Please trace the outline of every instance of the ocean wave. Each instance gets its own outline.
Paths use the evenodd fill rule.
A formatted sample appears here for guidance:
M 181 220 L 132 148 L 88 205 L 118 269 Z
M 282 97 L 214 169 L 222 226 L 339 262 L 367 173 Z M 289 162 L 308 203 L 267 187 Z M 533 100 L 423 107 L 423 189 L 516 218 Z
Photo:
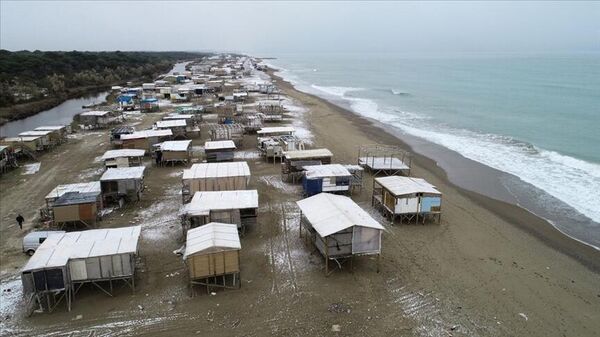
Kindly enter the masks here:
M 395 89 L 390 89 L 390 90 L 393 95 L 402 96 L 410 96 L 411 94 L 407 92 Z
M 362 91 L 366 89 L 362 88 L 354 87 L 330 86 L 320 86 L 313 84 L 311 87 L 329 95 L 330 95 L 342 98 L 348 98 L 346 95 L 347 93 L 355 91 Z

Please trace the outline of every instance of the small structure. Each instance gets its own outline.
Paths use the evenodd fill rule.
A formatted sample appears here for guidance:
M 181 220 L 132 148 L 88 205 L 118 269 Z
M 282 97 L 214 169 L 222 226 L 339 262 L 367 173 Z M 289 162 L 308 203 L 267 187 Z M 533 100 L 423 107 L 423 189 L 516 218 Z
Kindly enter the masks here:
M 136 95 L 134 94 L 123 94 L 118 96 L 116 100 L 120 109 L 124 111 L 129 110 L 134 110 L 135 108 L 135 99 Z
M 128 167 L 137 166 L 141 166 L 146 151 L 141 149 L 119 149 L 117 150 L 109 150 L 105 152 L 101 158 L 104 162 L 106 168 Z
M 69 131 L 66 125 L 56 125 L 54 126 L 41 126 L 34 129 L 34 131 L 50 131 L 52 132 L 48 135 L 50 136 L 50 141 L 55 144 L 59 144 L 65 142 L 67 139 L 67 135 Z
M 62 196 L 67 193 L 76 193 L 87 194 L 94 193 L 98 198 L 98 202 L 97 209 L 99 210 L 103 208 L 102 198 L 100 198 L 101 194 L 101 186 L 100 181 L 92 181 L 94 182 L 81 183 L 65 184 L 56 186 L 52 191 L 47 194 L 45 198 L 46 204 L 47 209 L 51 210 L 53 206 L 55 201 Z
M 281 122 L 283 119 L 284 108 L 282 104 L 281 100 L 265 100 L 259 102 L 257 109 L 263 116 L 263 120 L 266 122 Z
M 328 149 L 322 148 L 320 149 L 299 150 L 293 151 L 288 151 L 283 153 L 282 176 L 288 180 L 291 178 L 293 182 L 300 178 L 301 178 L 304 166 L 313 165 L 330 164 L 332 159 L 333 155 Z
M 245 127 L 242 124 L 207 124 L 206 127 L 209 132 L 211 141 L 232 140 L 235 144 L 240 145 L 242 144 Z
M 284 126 L 282 127 L 264 127 L 257 131 L 257 132 L 258 137 L 264 137 L 283 136 L 287 135 L 288 136 L 293 136 L 295 132 L 295 127 Z
M 173 165 L 176 163 L 182 163 L 186 164 L 190 162 L 191 158 L 191 140 L 182 140 L 178 141 L 166 141 L 155 145 L 156 149 L 155 154 L 157 164 L 161 165 L 165 165 L 170 163 Z
M 352 263 L 352 257 L 363 255 L 377 255 L 377 269 L 379 273 L 379 258 L 381 251 L 381 238 L 384 227 L 348 197 L 326 193 L 321 193 L 296 202 L 301 211 L 300 234 L 302 238 L 302 228 L 306 229 L 309 238 L 325 259 L 325 274 L 329 275 L 329 260 L 334 260 L 341 269 L 341 263 L 348 260 Z
M 120 139 L 122 144 L 122 148 L 129 149 L 144 149 L 148 151 L 152 151 L 155 144 L 165 141 L 170 140 L 172 136 L 172 132 L 169 128 L 168 130 L 150 130 L 136 131 L 130 134 L 124 134 L 120 136 Z
M 194 285 L 206 286 L 207 292 L 210 292 L 210 287 L 233 288 L 238 288 L 241 286 L 240 279 L 240 255 L 241 245 L 236 224 L 229 224 L 212 222 L 202 226 L 188 230 L 187 234 L 185 251 L 183 257 L 185 263 L 189 271 L 190 286 L 192 287 L 192 296 Z
M 95 226 L 96 222 L 99 218 L 97 206 L 101 199 L 97 193 L 87 193 L 69 192 L 64 194 L 53 202 L 52 211 L 54 225 L 61 229 L 68 225 L 75 225 L 82 224 L 86 227 L 90 228 Z
M 211 222 L 219 222 L 236 224 L 243 233 L 247 227 L 255 225 L 257 220 L 258 210 L 258 194 L 257 190 L 237 190 L 235 191 L 210 191 L 196 192 L 193 197 L 190 203 L 183 206 L 182 213 L 182 227 L 185 234 L 189 229 L 201 226 Z
M 205 150 L 206 158 L 207 162 L 216 162 L 233 161 L 234 157 L 234 152 L 236 148 L 235 143 L 231 140 L 224 140 L 222 141 L 211 141 L 205 142 Z
M 186 130 L 187 126 L 187 121 L 183 119 L 176 119 L 174 120 L 166 120 L 158 121 L 154 124 L 158 130 L 171 130 L 174 139 L 181 138 L 187 138 Z
M 408 152 L 404 151 L 396 146 L 376 144 L 372 145 L 364 145 L 359 147 L 358 156 L 358 164 L 369 170 L 375 175 L 382 173 L 389 175 L 403 174 L 404 175 L 410 175 L 411 157 Z
M 182 195 L 184 203 L 188 202 L 191 197 L 197 192 L 202 191 L 216 191 L 239 190 L 245 190 L 248 185 L 251 173 L 247 162 L 223 162 L 221 163 L 206 163 L 194 164 L 190 169 L 184 170 L 182 181 Z
M 19 133 L 18 137 L 39 137 L 39 141 L 43 149 L 47 149 L 57 144 L 57 142 L 54 142 L 55 137 L 50 137 L 53 132 L 53 131 L 46 130 L 44 131 L 27 131 Z
M 143 166 L 137 166 L 139 167 L 108 168 L 100 178 L 102 194 L 105 201 L 110 200 L 114 200 L 116 201 L 125 198 L 131 200 L 140 200 L 144 186 L 144 180 L 143 182 L 145 167 Z
M 441 209 L 442 193 L 438 191 L 435 186 L 420 178 L 393 176 L 383 177 L 375 178 L 373 186 L 372 204 L 383 212 L 393 223 L 398 217 L 401 223 L 405 219 L 409 222 L 414 218 L 418 224 L 419 216 L 423 222 L 428 218 L 437 216 L 438 224 L 441 220 Z
M 0 145 L 0 173 L 4 173 L 8 171 L 10 168 L 14 168 L 18 167 L 18 165 L 14 151 L 11 146 Z
M 122 281 L 133 289 L 135 288 L 135 261 L 137 253 L 141 226 L 107 229 L 98 229 L 65 233 L 50 234 L 35 252 L 21 271 L 23 290 L 29 301 L 27 305 L 30 312 L 38 309 L 51 312 L 64 298 L 70 312 L 73 298 L 84 284 L 91 284 L 111 296 L 113 295 L 113 282 Z
M 110 138 L 110 142 L 114 147 L 118 147 L 122 146 L 123 142 L 122 143 L 121 136 L 124 135 L 131 134 L 136 131 L 133 127 L 129 126 L 122 126 L 114 128 L 111 131 Z
M 116 123 L 120 118 L 110 111 L 106 110 L 107 111 L 100 110 L 98 111 L 89 111 L 83 112 L 79 114 L 79 120 L 80 124 L 92 129 L 105 127 L 112 123 Z
M 140 101 L 140 111 L 143 112 L 155 112 L 159 111 L 159 102 L 157 98 L 153 97 L 145 97 L 147 98 L 142 98 Z
M 343 165 L 351 174 L 351 184 L 350 182 L 351 189 L 351 193 L 354 193 L 355 190 L 358 189 L 362 192 L 363 184 L 363 177 L 364 169 L 362 166 L 358 165 Z
M 316 165 L 304 166 L 305 173 L 304 174 L 303 181 L 304 195 L 311 196 L 322 192 L 339 193 L 349 193 L 351 190 L 351 181 L 352 175 L 342 164 L 328 164 L 326 165 Z
M 43 151 L 44 148 L 42 144 L 41 137 L 37 136 L 21 136 L 17 137 L 8 137 L 1 140 L 2 143 L 11 147 L 17 152 L 22 149 L 26 151 L 33 151 L 31 152 L 39 151 Z

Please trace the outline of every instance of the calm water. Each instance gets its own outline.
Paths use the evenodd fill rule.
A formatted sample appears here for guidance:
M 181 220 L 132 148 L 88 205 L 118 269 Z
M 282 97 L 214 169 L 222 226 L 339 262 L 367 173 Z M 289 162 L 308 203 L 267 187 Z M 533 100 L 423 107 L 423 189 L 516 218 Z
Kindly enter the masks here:
M 360 114 L 393 126 L 405 134 L 420 137 L 457 152 L 465 157 L 517 177 L 536 189 L 527 191 L 521 184 L 513 184 L 513 192 L 536 200 L 537 207 L 546 209 L 543 215 L 553 221 L 558 228 L 583 241 L 600 247 L 600 100 L 600 54 L 547 55 L 281 55 L 270 63 L 282 69 L 281 74 L 301 90 L 318 95 L 349 108 Z
M 57 106 L 48 110 L 43 111 L 35 115 L 19 120 L 7 123 L 0 127 L 0 137 L 10 137 L 15 136 L 22 132 L 32 130 L 39 126 L 58 125 L 66 125 L 71 124 L 74 116 L 80 113 L 84 110 L 81 106 L 93 103 L 98 103 L 106 101 L 107 92 L 103 92 L 101 93 L 81 98 L 72 99 L 68 100 Z

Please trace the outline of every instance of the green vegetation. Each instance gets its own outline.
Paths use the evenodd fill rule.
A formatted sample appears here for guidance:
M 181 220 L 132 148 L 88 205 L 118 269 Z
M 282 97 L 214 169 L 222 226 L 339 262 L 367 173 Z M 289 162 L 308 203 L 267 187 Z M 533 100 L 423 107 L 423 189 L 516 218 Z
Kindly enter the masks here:
M 168 71 L 176 61 L 196 59 L 206 54 L 182 52 L 82 52 L 75 51 L 67 52 L 18 51 L 14 52 L 0 49 L 0 108 L 13 107 L 17 105 L 41 105 L 31 103 L 39 103 L 46 100 L 59 101 L 72 97 L 83 91 L 91 91 L 94 87 L 98 89 L 132 80 L 151 81 L 158 75 Z

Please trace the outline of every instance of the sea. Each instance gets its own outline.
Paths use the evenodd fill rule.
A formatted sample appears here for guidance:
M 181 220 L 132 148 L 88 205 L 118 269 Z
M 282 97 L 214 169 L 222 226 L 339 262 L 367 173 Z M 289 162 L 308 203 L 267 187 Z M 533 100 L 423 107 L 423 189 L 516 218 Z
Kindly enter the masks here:
M 502 185 L 511 196 L 513 202 L 546 219 L 564 234 L 599 249 L 600 245 L 600 53 L 508 54 L 303 54 L 279 54 L 265 62 L 278 70 L 278 74 L 302 91 L 319 96 L 393 130 L 403 139 L 418 139 L 413 144 L 426 142 L 500 173 Z M 444 169 L 452 172 L 452 182 L 468 181 L 467 177 L 461 177 L 461 164 L 447 160 Z M 472 185 L 466 187 L 493 197 L 499 195 L 490 188 L 476 188 Z M 424 153 L 436 160 L 435 153 Z

